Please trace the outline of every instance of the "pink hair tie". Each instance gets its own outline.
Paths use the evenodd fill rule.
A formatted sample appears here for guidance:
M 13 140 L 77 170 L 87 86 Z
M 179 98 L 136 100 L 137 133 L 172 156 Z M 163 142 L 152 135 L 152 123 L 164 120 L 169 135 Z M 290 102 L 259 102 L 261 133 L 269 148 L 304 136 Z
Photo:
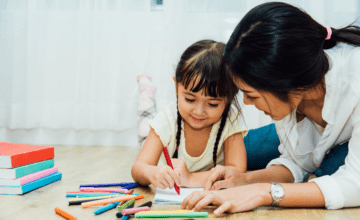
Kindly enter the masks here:
M 326 36 L 325 40 L 329 40 L 331 38 L 332 32 L 331 28 L 329 27 L 325 27 L 327 31 L 327 38 Z

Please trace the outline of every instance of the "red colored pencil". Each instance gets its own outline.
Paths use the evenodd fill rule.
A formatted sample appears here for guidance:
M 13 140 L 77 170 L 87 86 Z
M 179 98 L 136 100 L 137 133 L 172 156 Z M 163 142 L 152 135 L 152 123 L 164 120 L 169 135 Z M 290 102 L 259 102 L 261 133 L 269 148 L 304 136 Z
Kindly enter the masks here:
M 167 162 L 167 165 L 171 167 L 173 169 L 174 169 L 172 163 L 168 152 L 167 147 L 163 147 L 163 151 Z M 175 189 L 178 194 L 179 196 L 180 194 L 180 190 L 179 186 L 175 183 L 174 185 Z

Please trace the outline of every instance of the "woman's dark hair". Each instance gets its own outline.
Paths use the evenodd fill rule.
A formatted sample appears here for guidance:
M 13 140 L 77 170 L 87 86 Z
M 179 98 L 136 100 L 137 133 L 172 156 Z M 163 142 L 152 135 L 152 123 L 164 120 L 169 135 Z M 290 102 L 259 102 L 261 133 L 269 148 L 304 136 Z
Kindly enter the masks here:
M 352 25 L 339 29 L 331 28 L 332 32 L 331 39 L 325 41 L 327 34 L 326 28 L 318 23 L 305 12 L 296 7 L 285 3 L 273 2 L 259 5 L 248 12 L 236 27 L 227 44 L 224 54 L 224 60 L 227 72 L 234 79 L 240 79 L 252 87 L 260 91 L 266 91 L 272 93 L 284 102 L 289 102 L 289 95 L 291 92 L 302 91 L 312 88 L 322 82 L 323 78 L 329 69 L 329 61 L 323 49 L 329 49 L 341 42 L 356 46 L 360 46 L 360 27 Z
M 218 144 L 219 144 L 221 135 L 227 119 L 232 103 L 239 109 L 237 103 L 236 96 L 238 89 L 229 77 L 222 77 L 221 71 L 223 72 L 222 60 L 225 44 L 211 40 L 201 40 L 188 47 L 182 55 L 176 69 L 175 77 L 177 83 L 181 83 L 186 89 L 190 88 L 189 90 L 195 93 L 204 89 L 205 96 L 218 97 L 225 97 L 227 101 L 226 106 L 222 115 L 220 125 L 214 146 L 213 157 L 214 166 L 216 166 Z M 180 144 L 181 132 L 181 124 L 182 118 L 178 109 L 177 114 L 177 123 L 176 148 L 172 158 L 178 158 L 178 148 Z

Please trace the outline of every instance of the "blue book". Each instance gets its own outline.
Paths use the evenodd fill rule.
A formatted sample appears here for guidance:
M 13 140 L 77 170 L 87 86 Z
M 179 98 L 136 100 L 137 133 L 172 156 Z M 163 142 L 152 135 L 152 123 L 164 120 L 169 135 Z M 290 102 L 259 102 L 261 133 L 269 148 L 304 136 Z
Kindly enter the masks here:
M 54 167 L 54 159 L 51 159 L 47 160 L 30 164 L 13 168 L 5 169 L 7 168 L 2 169 L 1 167 L 0 171 L 0 179 L 14 179 L 37 172 L 43 170 L 48 169 Z
M 56 181 L 61 179 L 62 177 L 62 173 L 58 172 L 54 173 L 34 181 L 24 185 L 20 186 L 12 186 L 8 187 L 0 186 L 0 194 L 11 194 L 20 195 L 36 189 L 49 184 Z

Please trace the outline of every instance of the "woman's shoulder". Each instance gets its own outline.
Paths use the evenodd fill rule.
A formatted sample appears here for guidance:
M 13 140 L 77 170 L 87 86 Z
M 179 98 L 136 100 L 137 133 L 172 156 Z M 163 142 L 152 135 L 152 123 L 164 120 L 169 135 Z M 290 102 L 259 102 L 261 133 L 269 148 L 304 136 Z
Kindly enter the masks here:
M 348 84 L 348 86 L 352 86 L 354 92 L 358 95 L 360 95 L 360 86 L 359 88 L 360 80 L 360 47 L 351 47 L 346 50 L 346 53 L 343 54 L 344 58 L 343 62 L 343 72 L 344 72 L 342 80 L 343 84 Z M 343 89 L 348 89 L 346 85 Z
M 350 66 L 348 67 L 354 68 L 355 72 L 357 69 L 357 74 L 360 75 L 359 71 L 360 69 L 360 47 L 356 47 L 349 51 L 349 52 L 346 58 L 346 63 Z

